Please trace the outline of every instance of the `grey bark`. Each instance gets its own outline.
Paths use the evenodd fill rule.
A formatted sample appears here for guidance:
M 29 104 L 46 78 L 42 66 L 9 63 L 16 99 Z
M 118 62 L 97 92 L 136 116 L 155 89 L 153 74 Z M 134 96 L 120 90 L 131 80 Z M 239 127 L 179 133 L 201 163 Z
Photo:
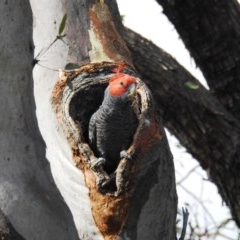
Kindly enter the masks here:
M 14 228 L 2 211 L 0 208 L 0 236 L 1 240 L 24 240 L 24 239 Z
M 232 215 L 238 226 L 240 226 L 240 183 L 239 179 L 240 159 L 239 148 L 240 150 L 240 129 L 239 125 L 240 113 L 239 102 L 240 96 L 239 73 L 239 59 L 240 49 L 238 44 L 240 36 L 240 24 L 239 20 L 240 12 L 240 7 L 238 1 L 234 0 L 206 1 L 179 1 L 157 0 L 162 6 L 164 12 L 174 25 L 183 41 L 203 73 L 207 81 L 210 88 L 210 94 L 215 97 L 216 101 L 210 103 L 214 106 L 216 103 L 223 109 L 218 113 L 221 124 L 216 120 L 212 113 L 202 119 L 202 115 L 197 116 L 196 112 L 190 113 L 195 115 L 194 122 L 190 121 L 188 127 L 192 128 L 192 123 L 197 123 L 199 131 L 204 131 L 195 138 L 198 141 L 194 142 L 191 135 L 178 134 L 178 138 L 183 142 L 189 151 L 201 162 L 208 160 L 208 170 L 213 181 L 218 187 L 220 194 L 231 210 Z M 206 147 L 212 150 L 204 158 L 197 156 L 200 148 L 205 151 Z M 211 117 L 211 124 L 207 125 L 208 117 Z M 175 125 L 174 133 L 180 132 Z M 212 141 L 213 135 L 215 135 L 217 141 Z M 212 136 L 203 141 L 204 136 Z M 196 146 L 195 151 L 192 147 L 193 143 Z M 197 128 L 194 132 L 194 136 L 196 136 Z M 205 126 L 205 129 L 201 126 Z
M 78 239 L 72 216 L 55 185 L 51 176 L 49 164 L 45 157 L 45 145 L 39 133 L 35 112 L 35 106 L 33 94 L 32 68 L 33 58 L 32 25 L 32 14 L 29 2 L 26 0 L 6 1 L 0 1 L 0 29 L 1 33 L 0 50 L 0 70 L 1 74 L 0 81 L 0 111 L 1 115 L 0 122 L 0 129 L 1 133 L 0 142 L 0 207 L 7 218 L 6 222 L 10 221 L 9 230 L 9 234 L 5 239 L 23 239 L 12 230 L 12 226 L 25 239 L 43 240 L 54 239 Z M 4 221 L 2 221 L 0 228 L 4 230 Z
M 239 123 L 233 115 L 226 110 L 219 100 L 208 91 L 203 86 L 169 55 L 149 41 L 134 32 L 127 31 L 125 37 L 133 56 L 133 59 L 139 72 L 153 91 L 163 115 L 163 120 L 164 124 L 180 141 L 194 157 L 198 160 L 201 165 L 208 173 L 211 181 L 216 184 L 223 199 L 230 208 L 233 217 L 239 226 L 240 215 L 239 194 L 240 184 L 238 177 L 240 166 L 239 167 L 240 157 L 239 153 L 240 145 L 240 127 Z M 191 82 L 200 87 L 194 90 L 186 86 L 186 82 Z
M 210 90 L 219 100 L 225 108 L 238 119 L 240 119 L 240 108 L 239 104 L 240 94 L 239 71 L 240 57 L 239 59 L 240 51 L 239 43 L 240 37 L 240 7 L 237 0 L 227 0 L 195 1 L 178 1 L 158 0 L 157 2 L 162 5 L 164 13 L 174 25 L 175 27 L 190 53 L 203 73 L 210 88 Z

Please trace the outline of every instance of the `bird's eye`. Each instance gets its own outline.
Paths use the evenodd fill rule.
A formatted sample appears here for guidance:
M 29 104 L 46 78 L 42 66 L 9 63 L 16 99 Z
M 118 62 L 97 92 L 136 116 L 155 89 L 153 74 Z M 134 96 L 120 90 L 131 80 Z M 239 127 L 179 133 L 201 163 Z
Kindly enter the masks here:
M 120 85 L 124 86 L 124 84 L 121 80 Z

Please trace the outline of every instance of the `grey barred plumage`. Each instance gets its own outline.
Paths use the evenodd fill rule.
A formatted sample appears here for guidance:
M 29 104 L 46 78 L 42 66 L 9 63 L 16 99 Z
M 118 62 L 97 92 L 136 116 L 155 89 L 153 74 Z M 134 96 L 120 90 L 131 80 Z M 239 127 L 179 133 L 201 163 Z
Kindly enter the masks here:
M 109 86 L 105 91 L 104 99 L 102 104 L 96 112 L 92 116 L 90 120 L 89 127 L 89 139 L 90 145 L 97 157 L 106 159 L 105 165 L 103 166 L 106 172 L 111 173 L 115 171 L 117 167 L 120 160 L 120 152 L 128 149 L 131 143 L 138 124 L 138 119 L 136 114 L 132 105 L 133 97 L 130 93 L 133 89 L 127 85 L 126 92 L 119 96 L 114 96 L 110 95 L 109 90 Z

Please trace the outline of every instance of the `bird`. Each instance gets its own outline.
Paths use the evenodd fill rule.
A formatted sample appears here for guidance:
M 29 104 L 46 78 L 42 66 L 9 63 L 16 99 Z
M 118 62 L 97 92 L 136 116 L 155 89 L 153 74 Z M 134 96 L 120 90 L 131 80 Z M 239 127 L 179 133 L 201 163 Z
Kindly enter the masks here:
M 136 93 L 137 82 L 135 77 L 128 74 L 123 73 L 124 67 L 120 66 L 121 67 L 113 69 L 114 75 L 110 78 L 108 86 L 105 91 L 103 101 L 101 105 L 91 117 L 89 123 L 89 143 L 91 147 L 98 159 L 97 164 L 102 165 L 104 170 L 109 174 L 112 174 L 116 169 L 121 158 L 127 156 L 126 151 L 129 147 L 133 139 L 133 137 L 138 125 L 138 120 L 137 115 L 134 110 L 133 104 Z

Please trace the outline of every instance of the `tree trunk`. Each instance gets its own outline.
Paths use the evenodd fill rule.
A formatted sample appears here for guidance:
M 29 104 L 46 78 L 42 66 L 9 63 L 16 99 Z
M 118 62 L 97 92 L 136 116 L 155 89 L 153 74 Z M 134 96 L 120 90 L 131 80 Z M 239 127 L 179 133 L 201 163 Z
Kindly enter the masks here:
M 175 227 L 177 200 L 175 185 L 174 168 L 166 137 L 155 108 L 146 86 L 138 79 L 141 84 L 139 91 L 139 96 L 144 96 L 142 109 L 146 108 L 146 112 L 142 112 L 146 119 L 142 118 L 140 126 L 129 152 L 138 157 L 128 173 L 127 181 L 123 179 L 131 191 L 124 189 L 123 193 L 105 195 L 99 192 L 97 181 L 100 173 L 89 168 L 90 159 L 95 159 L 87 144 L 86 132 L 87 122 L 82 122 L 78 125 L 79 117 L 84 110 L 89 114 L 93 114 L 93 105 L 88 102 L 91 97 L 100 106 L 103 95 L 98 93 L 94 95 L 91 89 L 101 86 L 100 93 L 106 86 L 107 82 L 112 74 L 111 70 L 112 66 L 118 66 L 125 63 L 130 73 L 137 77 L 129 53 L 121 36 L 123 29 L 115 1 L 89 1 L 77 0 L 46 3 L 41 3 L 31 0 L 36 22 L 34 36 L 37 52 L 42 48 L 48 46 L 58 34 L 58 27 L 64 14 L 67 13 L 67 21 L 65 30 L 66 36 L 63 41 L 68 43 L 68 46 L 59 40 L 47 51 L 44 57 L 47 61 L 40 61 L 35 70 L 34 75 L 36 103 L 40 129 L 47 146 L 47 154 L 56 183 L 59 188 L 73 215 L 80 239 L 115 239 L 118 235 L 119 239 L 176 239 Z M 83 67 L 68 72 L 64 71 L 59 80 L 56 72 L 39 66 L 44 65 L 51 68 L 63 67 L 68 62 L 78 63 Z M 57 114 L 58 123 L 53 115 L 49 99 L 51 94 L 54 109 Z M 121 214 L 122 209 L 128 213 L 127 217 Z M 118 168 L 118 174 L 122 175 L 121 171 L 127 168 Z M 127 163 L 122 159 L 120 167 Z M 86 76 L 93 76 L 91 82 Z M 142 132 L 146 133 L 145 138 L 141 137 Z M 87 88 L 80 84 L 87 83 Z M 139 173 L 134 171 L 139 167 Z M 74 167 L 74 160 L 78 168 Z M 48 8 L 47 12 L 41 11 Z M 89 94 L 84 95 L 84 91 Z
M 0 50 L 0 57 L 1 61 L 0 68 L 1 75 L 0 82 L 0 89 L 1 103 L 0 108 L 1 116 L 0 121 L 1 131 L 0 150 L 1 154 L 0 167 L 0 206 L 1 210 L 0 217 L 0 233 L 1 239 L 32 239 L 36 240 L 57 239 L 77 239 L 77 235 L 71 213 L 64 202 L 53 181 L 50 171 L 49 165 L 45 157 L 45 146 L 39 133 L 35 113 L 35 107 L 33 93 L 32 75 L 33 55 L 32 28 L 32 15 L 29 2 L 25 0 L 18 0 L 14 1 L 0 1 L 0 29 L 1 33 Z

